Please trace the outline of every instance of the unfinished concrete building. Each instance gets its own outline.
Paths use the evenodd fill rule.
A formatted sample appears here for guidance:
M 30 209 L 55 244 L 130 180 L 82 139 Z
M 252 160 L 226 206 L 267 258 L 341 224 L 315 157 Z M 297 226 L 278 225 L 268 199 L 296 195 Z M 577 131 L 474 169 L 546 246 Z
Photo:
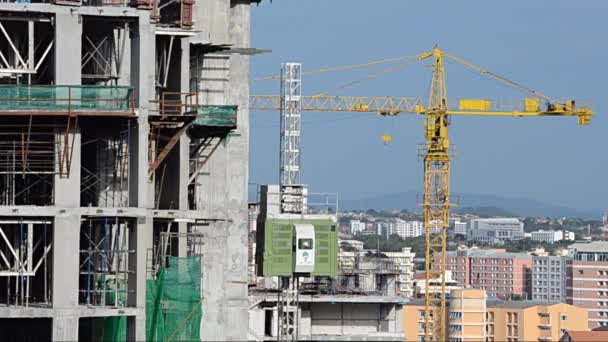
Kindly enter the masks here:
M 201 340 L 245 340 L 247 335 L 247 219 L 249 55 L 256 51 L 250 48 L 250 6 L 251 0 L 11 0 L 0 3 L 0 232 L 0 328 L 3 340 L 102 340 L 110 318 L 122 318 L 123 339 L 146 340 L 146 286 L 167 263 L 168 257 L 198 257 L 201 264 L 193 282 L 200 285 L 200 299 L 191 311 L 204 309 L 199 331 Z

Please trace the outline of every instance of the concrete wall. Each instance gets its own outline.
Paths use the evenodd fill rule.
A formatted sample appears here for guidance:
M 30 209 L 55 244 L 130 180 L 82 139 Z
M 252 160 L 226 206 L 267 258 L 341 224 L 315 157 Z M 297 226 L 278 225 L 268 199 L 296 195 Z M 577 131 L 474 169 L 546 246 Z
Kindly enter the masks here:
M 229 58 L 210 55 L 205 62 L 210 67 L 199 70 L 200 75 L 190 75 L 200 78 L 199 90 L 210 89 L 199 100 L 204 104 L 229 104 L 238 105 L 238 127 L 216 151 L 196 180 L 197 184 L 197 207 L 204 215 L 217 220 L 208 225 L 196 227 L 209 237 L 203 248 L 203 320 L 201 324 L 201 340 L 243 340 L 247 338 L 248 305 L 247 298 L 247 264 L 248 220 L 247 201 L 249 137 L 248 121 L 249 73 L 249 57 L 233 54 Z M 231 44 L 235 47 L 250 47 L 250 1 L 204 0 L 195 4 L 195 16 L 196 28 L 203 32 L 191 42 L 210 42 L 214 44 Z M 214 65 L 228 69 L 220 78 L 226 77 L 228 82 L 208 80 L 217 77 L 217 70 L 212 69 Z
M 395 304 L 361 303 L 312 303 L 310 307 L 310 330 L 313 335 L 353 335 L 370 334 L 382 332 L 403 332 L 402 323 L 396 319 L 398 318 L 397 312 L 401 311 L 401 307 L 397 308 Z M 302 326 L 304 322 L 301 322 L 301 331 L 307 331 L 308 327 Z

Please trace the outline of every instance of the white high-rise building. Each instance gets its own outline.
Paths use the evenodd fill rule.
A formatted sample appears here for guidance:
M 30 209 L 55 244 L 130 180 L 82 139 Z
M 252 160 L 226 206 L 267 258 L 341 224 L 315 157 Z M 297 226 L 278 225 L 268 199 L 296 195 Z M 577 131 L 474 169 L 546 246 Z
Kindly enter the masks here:
M 553 243 L 564 240 L 574 241 L 575 237 L 574 236 L 574 232 L 565 231 L 565 237 L 563 232 L 560 230 L 540 230 L 529 233 L 533 241 L 539 241 Z
M 519 240 L 524 238 L 524 223 L 516 218 L 488 218 L 484 219 L 474 219 L 470 221 L 467 230 L 467 235 L 468 239 L 473 240 L 492 243 L 502 243 L 511 240 Z
M 351 220 L 350 223 L 350 230 L 351 234 L 356 234 L 361 232 L 365 230 L 366 228 L 366 223 L 362 222 L 359 220 Z
M 410 247 L 404 247 L 401 252 L 385 252 L 383 253 L 396 264 L 400 273 L 399 274 L 397 280 L 398 291 L 399 295 L 406 297 L 414 297 L 414 278 L 415 268 L 414 259 L 416 254 L 412 252 Z
M 419 221 L 405 221 L 398 218 L 394 224 L 394 233 L 398 235 L 402 238 L 408 238 L 421 236 L 424 233 L 423 222 Z
M 466 236 L 467 232 L 467 223 L 460 220 L 460 218 L 450 218 L 449 222 L 450 224 L 450 228 L 454 229 L 453 230 L 453 234 Z

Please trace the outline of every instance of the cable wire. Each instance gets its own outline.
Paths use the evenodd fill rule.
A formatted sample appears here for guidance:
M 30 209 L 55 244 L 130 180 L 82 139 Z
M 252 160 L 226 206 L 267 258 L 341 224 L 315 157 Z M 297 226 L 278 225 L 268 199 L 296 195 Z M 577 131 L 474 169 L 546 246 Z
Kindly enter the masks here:
M 371 61 L 366 63 L 350 65 L 346 66 L 342 66 L 327 68 L 320 69 L 303 72 L 302 71 L 302 75 L 308 75 L 324 73 L 328 72 L 349 70 L 368 67 L 386 63 L 403 61 L 409 59 L 414 59 L 418 56 L 401 56 L 403 57 L 390 58 L 381 60 Z M 273 75 L 271 76 L 255 78 L 254 77 L 253 81 L 260 81 L 275 80 L 280 79 L 280 75 Z

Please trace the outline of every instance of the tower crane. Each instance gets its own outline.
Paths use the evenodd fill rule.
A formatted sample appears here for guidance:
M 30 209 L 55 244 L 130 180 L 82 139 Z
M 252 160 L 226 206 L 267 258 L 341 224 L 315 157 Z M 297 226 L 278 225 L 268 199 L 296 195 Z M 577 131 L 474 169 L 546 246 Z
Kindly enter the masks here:
M 295 111 L 340 112 L 365 112 L 374 113 L 384 116 L 393 116 L 410 113 L 424 116 L 424 136 L 426 141 L 419 151 L 424 161 L 424 191 L 421 203 L 425 232 L 425 268 L 426 274 L 424 332 L 426 341 L 444 341 L 448 340 L 446 313 L 446 249 L 450 207 L 455 205 L 450 195 L 450 161 L 452 156 L 448 131 L 451 116 L 469 115 L 476 116 L 498 116 L 521 117 L 552 116 L 576 116 L 580 125 L 588 125 L 593 114 L 591 107 L 577 106 L 574 100 L 559 101 L 484 69 L 435 47 L 414 57 L 416 61 L 432 60 L 432 76 L 428 101 L 426 106 L 421 98 L 331 96 L 326 94 L 288 98 L 284 95 L 250 95 L 250 109 L 259 110 L 284 110 L 294 106 Z M 488 76 L 528 95 L 516 110 L 504 110 L 491 101 L 482 99 L 460 99 L 458 109 L 450 109 L 448 103 L 444 63 L 447 58 L 484 75 Z M 441 279 L 441 292 L 431 294 L 430 284 L 433 279 Z M 336 69 L 349 69 L 345 67 Z

